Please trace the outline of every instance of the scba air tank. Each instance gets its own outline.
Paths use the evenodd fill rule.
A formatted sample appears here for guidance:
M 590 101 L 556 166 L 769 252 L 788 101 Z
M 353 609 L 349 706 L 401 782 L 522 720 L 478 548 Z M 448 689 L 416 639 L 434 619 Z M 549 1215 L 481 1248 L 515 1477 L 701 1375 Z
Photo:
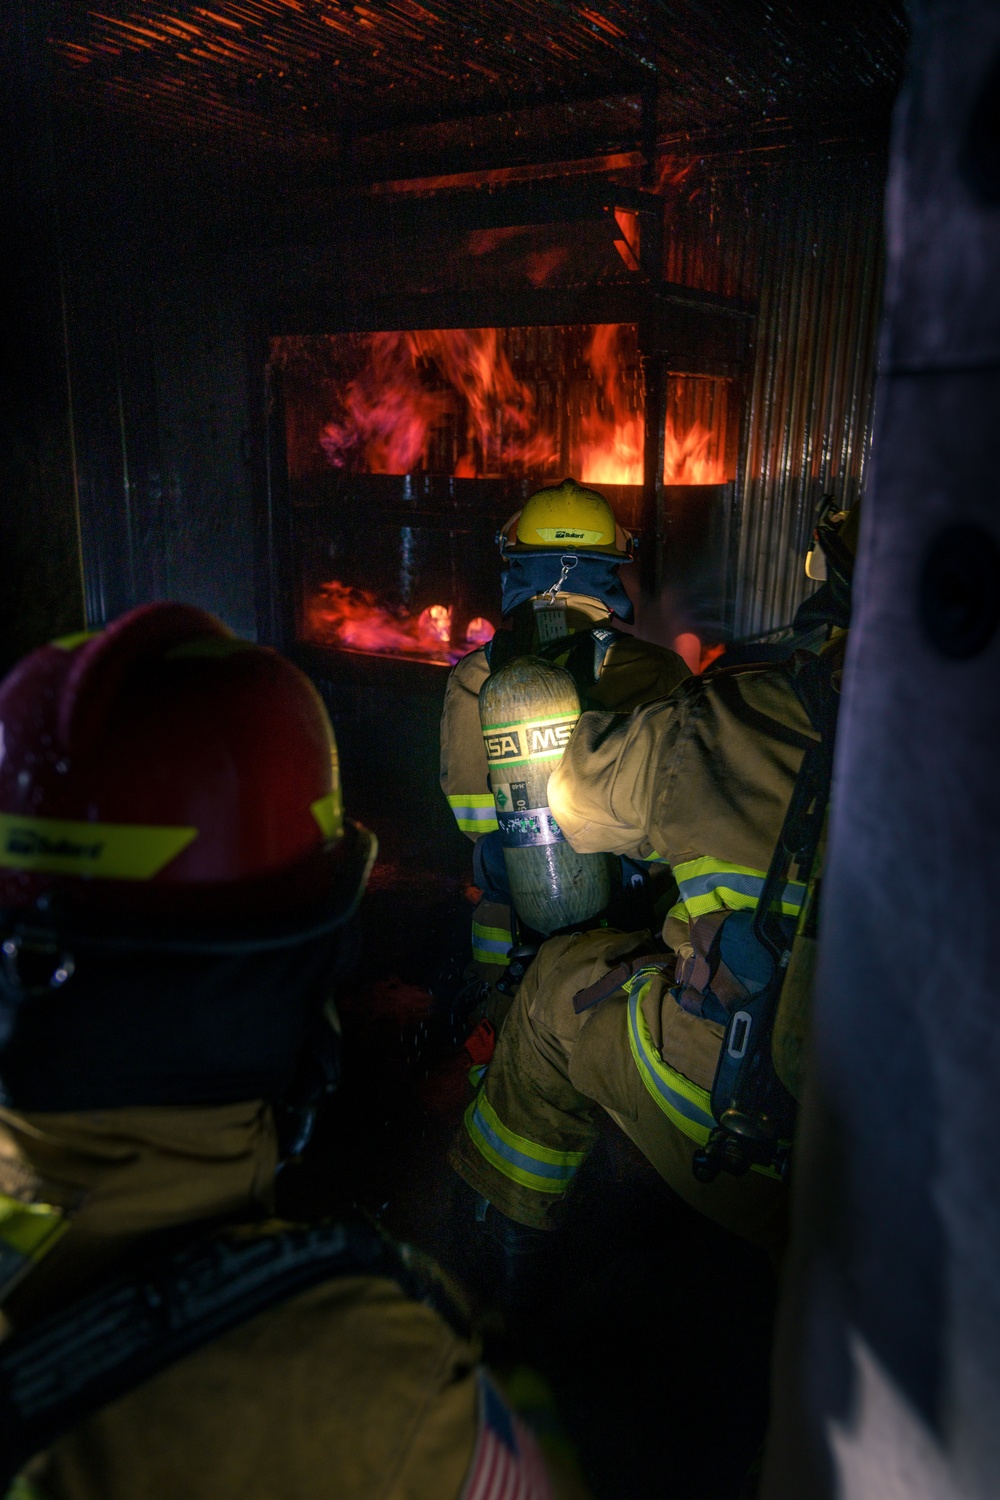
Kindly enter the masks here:
M 574 679 L 564 670 L 538 658 L 520 657 L 487 678 L 479 693 L 480 717 L 503 850 L 515 910 L 524 923 L 544 935 L 591 918 L 606 906 L 611 895 L 610 862 L 606 854 L 578 855 L 565 838 L 547 804 L 547 781 L 558 763 L 582 710 Z

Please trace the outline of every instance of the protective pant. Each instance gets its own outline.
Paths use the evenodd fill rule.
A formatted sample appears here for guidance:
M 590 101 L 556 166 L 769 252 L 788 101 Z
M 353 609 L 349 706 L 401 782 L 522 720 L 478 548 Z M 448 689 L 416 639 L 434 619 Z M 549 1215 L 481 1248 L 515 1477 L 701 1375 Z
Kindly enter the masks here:
M 682 1011 L 669 993 L 670 973 L 641 970 L 628 987 L 577 1015 L 573 997 L 625 959 L 647 954 L 652 947 L 649 932 L 623 933 L 601 929 L 548 940 L 529 970 L 501 1032 L 493 1061 L 452 1145 L 450 1162 L 466 1182 L 512 1220 L 538 1228 L 556 1228 L 569 1188 L 598 1135 L 597 1110 L 602 1107 L 630 1137 L 674 1192 L 708 1217 L 777 1255 L 785 1238 L 785 1190 L 773 1175 L 754 1169 L 741 1178 L 722 1173 L 711 1185 L 697 1182 L 691 1170 L 691 1155 L 713 1127 L 708 1101 L 723 1028 Z

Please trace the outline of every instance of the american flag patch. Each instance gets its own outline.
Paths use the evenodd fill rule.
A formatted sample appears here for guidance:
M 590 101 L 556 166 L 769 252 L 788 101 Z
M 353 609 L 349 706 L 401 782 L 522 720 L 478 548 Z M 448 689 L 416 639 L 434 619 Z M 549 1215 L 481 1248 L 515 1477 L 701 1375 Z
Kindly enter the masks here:
M 523 1423 L 518 1420 L 486 1374 L 479 1371 L 479 1430 L 471 1468 L 461 1500 L 553 1500 L 553 1494 L 543 1459 L 535 1440 Z

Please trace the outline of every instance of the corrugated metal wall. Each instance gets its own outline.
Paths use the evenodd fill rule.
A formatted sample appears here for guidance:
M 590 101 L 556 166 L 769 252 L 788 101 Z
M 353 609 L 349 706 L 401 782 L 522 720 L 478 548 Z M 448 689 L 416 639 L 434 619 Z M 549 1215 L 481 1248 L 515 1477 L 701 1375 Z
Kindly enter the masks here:
M 787 623 L 810 588 L 802 563 L 820 497 L 830 492 L 845 506 L 855 503 L 863 487 L 870 439 L 882 270 L 883 161 L 877 156 L 855 151 L 814 149 L 762 160 L 751 152 L 707 159 L 679 177 L 677 202 L 667 224 L 666 278 L 753 299 L 758 307 L 752 364 L 746 383 L 736 494 L 737 520 L 731 605 L 734 635 L 756 634 Z

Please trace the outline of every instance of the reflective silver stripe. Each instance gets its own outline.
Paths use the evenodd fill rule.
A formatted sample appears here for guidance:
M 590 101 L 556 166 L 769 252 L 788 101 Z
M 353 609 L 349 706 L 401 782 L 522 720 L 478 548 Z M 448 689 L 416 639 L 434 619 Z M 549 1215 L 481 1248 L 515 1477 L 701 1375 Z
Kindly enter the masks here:
M 452 804 L 452 810 L 456 819 L 463 819 L 474 822 L 496 822 L 495 806 L 470 806 L 462 804 Z
M 504 941 L 482 937 L 473 930 L 473 946 L 475 951 L 494 953 L 506 956 L 511 946 L 510 938 Z

